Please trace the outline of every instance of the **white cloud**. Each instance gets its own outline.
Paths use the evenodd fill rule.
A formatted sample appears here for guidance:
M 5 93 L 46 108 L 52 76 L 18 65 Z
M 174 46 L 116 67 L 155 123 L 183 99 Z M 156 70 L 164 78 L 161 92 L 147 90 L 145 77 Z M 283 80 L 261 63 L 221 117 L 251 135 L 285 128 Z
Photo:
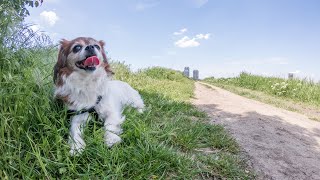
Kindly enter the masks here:
M 183 48 L 192 47 L 196 47 L 200 45 L 200 43 L 195 40 L 197 39 L 193 38 L 191 40 L 188 36 L 184 36 L 183 38 L 175 42 L 175 45 L 178 47 Z
M 208 40 L 210 38 L 210 34 L 208 33 L 206 34 L 199 34 L 192 38 L 190 38 L 187 36 L 185 36 L 181 39 L 175 42 L 175 46 L 182 48 L 192 47 L 196 47 L 200 45 L 200 42 L 197 40 Z
M 135 10 L 138 11 L 142 11 L 146 9 L 148 9 L 154 7 L 158 5 L 158 2 L 140 2 L 135 5 Z
M 208 1 L 209 0 L 192 0 L 192 3 L 198 8 L 199 8 L 205 5 Z
M 58 33 L 50 31 L 44 31 L 44 27 L 40 26 L 42 25 L 35 24 L 31 26 L 30 27 L 30 28 L 33 32 L 34 33 L 38 35 L 45 35 L 49 36 L 51 40 L 55 43 L 59 41 L 58 40 L 62 39 L 58 37 L 59 35 Z
M 53 26 L 59 19 L 59 18 L 55 12 L 51 11 L 44 11 L 40 13 L 40 20 L 44 22 L 46 24 L 50 26 Z
M 35 32 L 38 32 L 42 27 L 39 25 L 36 24 L 29 27 Z
M 186 31 L 187 33 L 187 28 L 184 28 L 180 30 L 177 32 L 172 33 L 175 35 L 181 35 L 185 33 Z
M 196 35 L 196 38 L 199 39 L 205 39 L 205 40 L 209 39 L 210 35 L 209 33 L 205 34 L 200 34 Z

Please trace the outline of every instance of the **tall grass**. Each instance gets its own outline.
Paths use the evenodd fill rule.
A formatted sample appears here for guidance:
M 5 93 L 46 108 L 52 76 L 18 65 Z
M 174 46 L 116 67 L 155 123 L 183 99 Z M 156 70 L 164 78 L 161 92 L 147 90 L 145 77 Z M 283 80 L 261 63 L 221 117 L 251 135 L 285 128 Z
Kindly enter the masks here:
M 128 82 L 135 87 L 142 90 L 146 90 L 150 93 L 154 93 L 161 94 L 170 99 L 178 101 L 185 101 L 189 99 L 193 96 L 194 82 L 183 76 L 181 72 L 165 68 L 159 67 L 154 67 L 140 70 L 138 73 L 131 73 L 129 67 L 122 63 L 115 62 L 111 65 L 116 69 L 118 69 L 117 73 L 115 74 L 115 78 Z
M 193 81 L 187 79 L 178 72 L 163 68 L 149 68 L 133 74 L 126 64 L 115 62 L 112 65 L 116 74 L 115 78 L 125 81 L 140 91 L 147 107 L 146 113 L 138 114 L 135 110 L 128 108 L 124 111 L 127 121 L 123 124 L 124 132 L 122 136 L 124 142 L 108 149 L 103 142 L 103 130 L 101 121 L 95 120 L 89 122 L 84 131 L 87 147 L 80 156 L 70 157 L 69 152 L 69 146 L 67 142 L 70 123 L 66 118 L 66 108 L 60 106 L 53 99 L 52 67 L 56 57 L 56 49 L 29 49 L 1 56 L 0 91 L 0 179 L 48 179 L 55 178 L 64 179 L 87 178 L 126 179 L 174 179 L 217 178 L 239 178 L 244 179 L 252 177 L 243 167 L 243 161 L 237 156 L 238 148 L 234 140 L 228 136 L 222 127 L 206 124 L 206 115 L 186 102 L 193 94 Z M 209 148 L 215 152 L 207 155 L 201 154 L 198 150 Z M 175 79 L 171 79 L 164 74 L 171 74 Z
M 216 79 L 212 78 L 208 78 L 203 81 L 214 84 L 221 85 L 230 85 L 249 89 L 264 92 L 268 94 L 301 102 L 309 103 L 320 107 L 320 85 L 308 80 L 292 79 L 286 79 L 274 77 L 265 77 L 251 74 L 247 73 L 241 73 L 238 77 L 232 78 L 222 78 Z

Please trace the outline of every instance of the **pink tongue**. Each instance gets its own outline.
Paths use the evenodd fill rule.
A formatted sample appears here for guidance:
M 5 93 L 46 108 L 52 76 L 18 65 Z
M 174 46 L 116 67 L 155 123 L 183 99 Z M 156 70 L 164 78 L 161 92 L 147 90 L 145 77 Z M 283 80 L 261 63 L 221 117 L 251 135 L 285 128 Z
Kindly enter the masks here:
M 93 57 L 88 57 L 84 62 L 84 66 L 95 66 L 99 65 L 100 61 L 99 60 L 96 56 L 91 56 Z

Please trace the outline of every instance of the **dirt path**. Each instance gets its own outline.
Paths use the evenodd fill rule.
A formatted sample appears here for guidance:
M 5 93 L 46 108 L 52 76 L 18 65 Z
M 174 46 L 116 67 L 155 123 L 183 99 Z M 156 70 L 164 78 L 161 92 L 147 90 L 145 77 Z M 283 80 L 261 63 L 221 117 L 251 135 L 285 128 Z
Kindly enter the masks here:
M 320 180 L 320 122 L 309 120 L 306 116 L 296 113 L 274 107 L 269 105 L 239 96 L 214 86 L 209 88 L 197 82 L 195 92 L 195 98 L 192 103 L 208 113 L 212 119 L 212 123 L 221 124 L 226 128 L 237 141 L 247 155 L 249 160 L 249 165 L 251 165 L 258 174 L 258 179 L 277 179 L 281 180 L 286 179 L 315 179 Z

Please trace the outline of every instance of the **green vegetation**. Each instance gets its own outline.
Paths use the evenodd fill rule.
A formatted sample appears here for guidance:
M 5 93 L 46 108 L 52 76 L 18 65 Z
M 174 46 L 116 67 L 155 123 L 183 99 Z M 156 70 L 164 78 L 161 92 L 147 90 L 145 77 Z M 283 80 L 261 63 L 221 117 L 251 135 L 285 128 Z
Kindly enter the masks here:
M 122 63 L 114 63 L 112 65 L 115 69 L 119 69 L 115 75 L 116 79 L 124 80 L 135 87 L 141 90 L 145 90 L 150 93 L 154 93 L 161 94 L 170 99 L 181 101 L 185 101 L 189 99 L 193 96 L 194 83 L 190 80 L 182 75 L 182 73 L 177 71 L 159 67 L 155 67 L 141 70 L 138 73 L 134 74 L 131 73 L 128 66 L 126 66 Z M 139 88 L 143 87 L 143 89 Z
M 47 36 L 43 35 L 40 36 L 29 28 L 28 29 L 29 25 L 25 25 L 23 22 L 24 18 L 29 15 L 29 11 L 28 11 L 27 7 L 37 7 L 42 4 L 43 0 L 1 0 L 0 3 L 0 48 L 2 52 L 7 48 L 11 50 L 15 50 L 23 48 L 38 46 L 37 42 L 40 42 L 42 46 L 47 45 L 49 40 Z
M 193 106 L 186 102 L 192 95 L 193 87 L 193 82 L 175 71 L 162 68 L 150 68 L 133 74 L 125 64 L 116 62 L 112 64 L 117 78 L 128 82 L 141 92 L 147 107 L 146 113 L 138 114 L 135 110 L 128 108 L 125 112 L 127 120 L 124 124 L 123 142 L 110 149 L 103 144 L 103 133 L 102 122 L 98 120 L 89 122 L 85 130 L 86 150 L 79 156 L 73 157 L 69 156 L 69 146 L 67 142 L 69 127 L 69 122 L 66 118 L 66 109 L 58 105 L 52 98 L 52 90 L 53 86 L 51 74 L 52 65 L 55 58 L 55 51 L 39 50 L 18 55 L 24 57 L 22 62 L 15 58 L 17 53 L 9 60 L 1 59 L 1 68 L 0 81 L 1 85 L 0 98 L 1 107 L 0 112 L 0 165 L 0 178 L 8 179 L 17 178 L 41 178 L 45 177 L 66 178 L 89 178 L 134 179 L 191 178 L 204 177 L 248 178 L 252 177 L 243 169 L 243 163 L 237 156 L 238 148 L 233 139 L 228 136 L 221 126 L 207 125 L 205 114 L 196 110 Z M 171 80 L 157 75 L 158 79 L 148 75 L 158 72 L 169 74 L 174 74 L 175 79 Z M 207 148 L 211 151 L 208 155 L 202 154 Z
M 292 79 L 288 80 L 280 78 L 272 77 L 266 77 L 254 75 L 246 73 L 241 73 L 238 77 L 232 78 L 221 78 L 217 79 L 211 78 L 205 79 L 204 82 L 210 83 L 222 87 L 229 86 L 240 87 L 252 90 L 263 92 L 270 95 L 289 100 L 292 100 L 296 102 L 301 102 L 320 107 L 320 85 L 306 80 Z

